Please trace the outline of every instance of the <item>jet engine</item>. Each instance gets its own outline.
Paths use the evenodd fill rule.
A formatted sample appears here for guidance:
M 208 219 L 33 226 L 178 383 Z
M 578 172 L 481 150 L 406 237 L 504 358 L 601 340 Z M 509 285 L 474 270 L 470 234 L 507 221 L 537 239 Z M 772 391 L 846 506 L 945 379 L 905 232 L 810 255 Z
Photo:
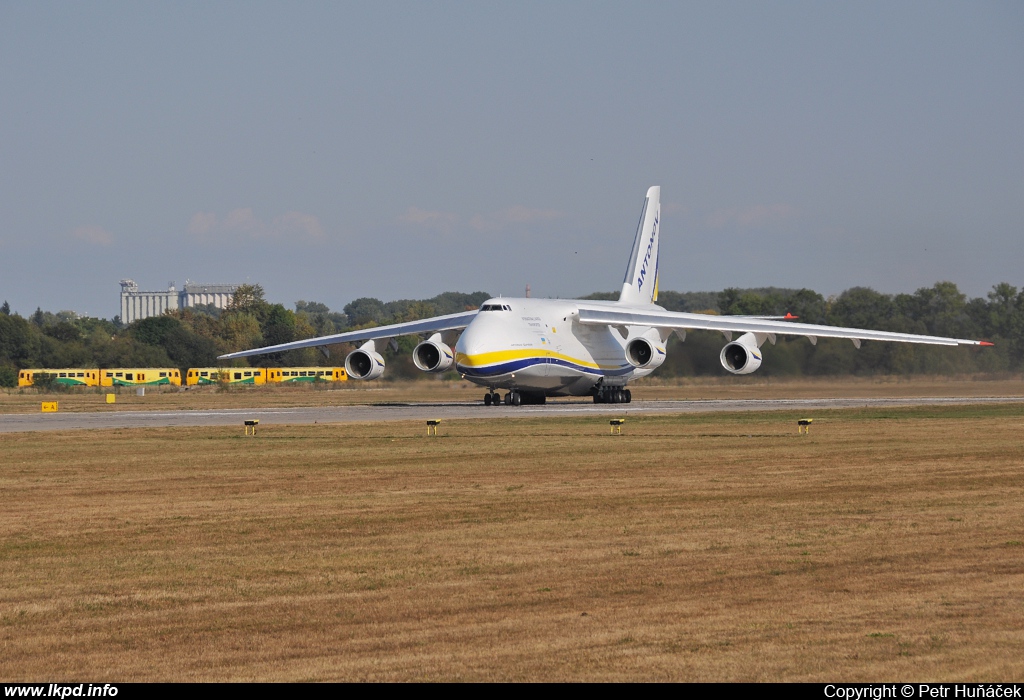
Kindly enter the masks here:
M 424 372 L 442 372 L 450 368 L 454 361 L 454 354 L 451 348 L 441 341 L 440 334 L 435 334 L 428 339 L 418 344 L 413 351 L 413 360 L 416 367 Z
M 664 362 L 666 354 L 662 345 L 649 338 L 645 335 L 634 338 L 627 343 L 625 350 L 626 359 L 634 368 L 654 370 Z
M 345 368 L 349 377 L 361 380 L 372 380 L 378 378 L 383 374 L 385 367 L 384 359 L 375 349 L 373 341 L 370 341 L 348 355 L 345 361 Z
M 727 344 L 721 351 L 720 359 L 724 368 L 732 374 L 741 375 L 750 374 L 760 367 L 762 360 L 762 355 L 756 338 L 753 333 L 745 333 L 736 340 Z

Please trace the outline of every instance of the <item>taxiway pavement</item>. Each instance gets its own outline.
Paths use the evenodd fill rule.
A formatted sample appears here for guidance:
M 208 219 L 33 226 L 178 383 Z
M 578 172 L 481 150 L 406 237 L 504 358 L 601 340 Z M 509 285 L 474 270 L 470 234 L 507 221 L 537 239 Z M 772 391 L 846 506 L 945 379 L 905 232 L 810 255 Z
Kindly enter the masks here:
M 774 411 L 787 410 L 805 412 L 814 410 L 870 407 L 935 406 L 1024 402 L 1024 397 L 930 397 L 926 398 L 861 398 L 746 400 L 644 401 L 618 405 L 594 404 L 588 400 L 554 400 L 543 406 L 486 407 L 479 403 L 436 403 L 368 405 L 333 407 L 148 411 L 117 411 L 88 413 L 8 414 L 0 415 L 0 433 L 20 432 L 242 425 L 245 420 L 257 419 L 262 427 L 271 425 L 464 419 L 500 417 L 506 419 L 552 416 L 605 416 L 622 417 L 645 414 L 677 414 L 703 412 Z

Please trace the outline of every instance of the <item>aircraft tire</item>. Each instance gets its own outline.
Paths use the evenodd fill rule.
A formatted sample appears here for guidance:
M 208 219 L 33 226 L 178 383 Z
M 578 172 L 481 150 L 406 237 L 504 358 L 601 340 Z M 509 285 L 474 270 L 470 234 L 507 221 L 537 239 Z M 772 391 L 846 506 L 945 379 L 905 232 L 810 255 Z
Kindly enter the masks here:
M 627 389 L 625 390 L 624 391 L 625 399 L 625 403 L 631 403 L 631 390 Z
M 519 392 L 510 392 L 511 400 L 510 398 L 511 405 L 515 406 L 519 406 L 521 403 L 521 398 Z
M 484 405 L 487 406 L 491 406 L 492 402 L 492 396 L 490 393 L 486 394 L 485 393 L 484 401 Z

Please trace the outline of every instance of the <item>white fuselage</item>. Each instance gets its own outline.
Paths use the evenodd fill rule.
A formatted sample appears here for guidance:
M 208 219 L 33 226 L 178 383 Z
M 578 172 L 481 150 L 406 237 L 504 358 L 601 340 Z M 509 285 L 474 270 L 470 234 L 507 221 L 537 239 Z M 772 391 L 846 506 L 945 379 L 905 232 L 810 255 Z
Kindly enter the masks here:
M 570 300 L 551 300 L 524 298 L 494 298 L 482 305 L 479 313 L 466 328 L 456 343 L 456 368 L 465 379 L 486 387 L 541 393 L 548 396 L 587 395 L 600 383 L 604 386 L 624 386 L 628 381 L 651 373 L 660 362 L 649 368 L 634 367 L 626 358 L 626 343 L 636 336 L 654 337 L 656 350 L 664 354 L 664 342 L 652 328 L 624 327 L 625 336 L 610 326 L 579 325 L 577 303 Z M 588 306 L 603 303 L 587 301 Z

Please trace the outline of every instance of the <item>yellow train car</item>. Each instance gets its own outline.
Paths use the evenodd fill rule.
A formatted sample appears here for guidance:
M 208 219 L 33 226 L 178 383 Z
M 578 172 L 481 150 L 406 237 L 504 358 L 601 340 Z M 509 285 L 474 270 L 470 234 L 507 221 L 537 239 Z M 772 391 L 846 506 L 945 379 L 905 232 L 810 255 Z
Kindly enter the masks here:
M 113 368 L 101 370 L 100 385 L 105 387 L 118 386 L 153 386 L 166 385 L 181 386 L 181 373 L 179 369 L 173 368 Z
M 267 382 L 286 383 L 292 383 L 326 381 L 347 381 L 348 377 L 343 367 L 285 367 L 281 368 L 268 368 Z
M 101 370 L 95 369 L 34 369 L 20 370 L 18 374 L 18 387 L 29 387 L 34 385 L 35 375 L 43 373 L 53 375 L 55 383 L 70 386 L 83 386 L 94 387 L 99 385 Z
M 191 368 L 186 371 L 186 386 L 233 384 L 264 385 L 267 381 L 267 370 L 263 368 L 226 368 L 209 367 L 205 368 Z

